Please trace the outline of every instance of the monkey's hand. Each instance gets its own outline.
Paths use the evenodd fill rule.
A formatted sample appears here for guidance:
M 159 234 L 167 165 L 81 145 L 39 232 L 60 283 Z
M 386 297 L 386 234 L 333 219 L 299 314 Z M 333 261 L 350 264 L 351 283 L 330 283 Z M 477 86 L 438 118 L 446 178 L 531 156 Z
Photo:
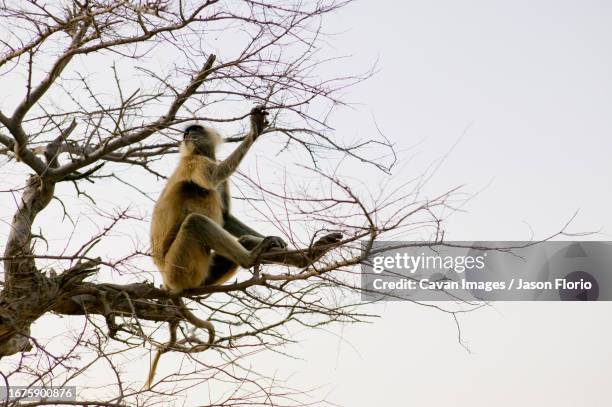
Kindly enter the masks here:
M 254 139 L 258 137 L 269 124 L 267 117 L 269 113 L 263 105 L 258 105 L 253 108 L 250 113 L 251 129 Z

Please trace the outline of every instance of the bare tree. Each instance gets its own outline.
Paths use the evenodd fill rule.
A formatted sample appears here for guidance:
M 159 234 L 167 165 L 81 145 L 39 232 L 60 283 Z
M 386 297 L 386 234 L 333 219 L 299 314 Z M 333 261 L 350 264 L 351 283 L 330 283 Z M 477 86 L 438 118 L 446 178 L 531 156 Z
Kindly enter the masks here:
M 344 0 L 292 1 L 116 0 L 48 1 L 2 1 L 0 13 L 2 24 L 1 86 L 5 93 L 0 110 L 2 194 L 14 202 L 14 213 L 2 213 L 9 226 L 4 246 L 4 280 L 0 300 L 0 354 L 5 385 L 84 385 L 87 371 L 103 364 L 111 374 L 104 378 L 112 391 L 81 392 L 78 404 L 111 406 L 164 404 L 180 399 L 186 390 L 206 381 L 230 388 L 209 405 L 300 405 L 302 390 L 290 390 L 243 367 L 242 361 L 261 349 L 275 350 L 292 340 L 291 327 L 319 327 L 335 322 L 354 323 L 368 318 L 358 310 L 358 281 L 354 272 L 376 239 L 419 229 L 434 242 L 442 238 L 438 208 L 446 208 L 451 192 L 426 200 L 419 197 L 428 175 L 375 188 L 344 179 L 338 165 L 345 157 L 387 174 L 395 163 L 394 146 L 381 135 L 347 143 L 331 128 L 328 117 L 343 102 L 343 90 L 371 75 L 372 70 L 346 74 L 342 57 L 324 55 L 323 18 L 347 5 Z M 168 293 L 153 284 L 155 272 L 148 257 L 147 210 L 108 202 L 120 187 L 130 191 L 133 202 L 144 201 L 150 211 L 168 170 L 159 159 L 175 153 L 181 130 L 189 120 L 218 123 L 237 130 L 253 104 L 265 104 L 272 113 L 272 126 L 267 130 L 277 154 L 290 154 L 303 164 L 301 176 L 317 180 L 314 185 L 298 184 L 290 173 L 277 182 L 262 181 L 258 172 L 242 173 L 234 179 L 234 199 L 238 199 L 298 248 L 292 252 L 308 254 L 312 242 L 323 232 L 342 232 L 343 240 L 300 270 L 266 266 L 260 271 L 223 286 L 204 286 L 185 293 L 190 307 L 213 321 L 220 335 L 206 356 L 188 353 L 201 340 L 170 302 Z M 183 352 L 188 360 L 169 375 L 162 375 L 151 391 L 143 391 L 140 383 L 127 380 L 123 364 L 157 349 L 167 340 L 167 324 L 174 326 L 180 339 L 173 352 Z M 59 346 L 32 334 L 35 322 L 48 314 L 76 316 L 78 323 L 64 332 Z M 104 244 L 118 238 L 134 243 L 129 249 Z M 240 136 L 228 136 L 226 142 L 241 141 Z M 63 225 L 59 234 L 50 224 Z M 54 404 L 50 401 L 23 405 Z M 330 78 L 326 71 L 339 72 Z

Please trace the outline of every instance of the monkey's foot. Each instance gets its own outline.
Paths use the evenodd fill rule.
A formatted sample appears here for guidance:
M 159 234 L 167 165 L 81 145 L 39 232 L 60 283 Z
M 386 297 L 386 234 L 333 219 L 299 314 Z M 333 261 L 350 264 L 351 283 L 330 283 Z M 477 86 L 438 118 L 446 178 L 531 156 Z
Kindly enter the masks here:
M 342 233 L 334 232 L 323 236 L 315 242 L 313 244 L 309 249 L 309 256 L 314 259 L 320 257 L 328 251 L 334 247 L 334 245 L 341 241 L 342 237 L 343 237 Z
M 287 248 L 288 244 L 280 237 L 276 236 L 270 236 L 271 240 L 273 240 L 272 246 L 269 248 L 274 249 L 283 249 Z
M 318 246 L 322 246 L 331 245 L 338 243 L 342 238 L 343 237 L 342 233 L 336 232 L 332 233 L 330 233 L 324 236 L 319 239 L 313 244 L 313 248 Z
M 272 249 L 283 249 L 287 247 L 287 243 L 281 238 L 277 236 L 267 236 L 263 239 L 262 244 L 264 247 L 263 252 L 266 252 L 271 250 Z

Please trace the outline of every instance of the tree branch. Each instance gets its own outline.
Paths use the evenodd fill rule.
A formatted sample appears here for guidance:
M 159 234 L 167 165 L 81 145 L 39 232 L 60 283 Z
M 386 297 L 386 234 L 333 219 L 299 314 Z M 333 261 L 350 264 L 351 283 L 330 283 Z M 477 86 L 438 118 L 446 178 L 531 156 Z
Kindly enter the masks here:
M 204 66 L 181 93 L 175 97 L 166 114 L 154 122 L 147 125 L 142 130 L 132 134 L 123 135 L 113 141 L 109 141 L 101 146 L 85 157 L 74 161 L 59 168 L 50 170 L 49 175 L 52 179 L 59 180 L 71 173 L 102 158 L 108 154 L 113 152 L 121 148 L 138 142 L 143 140 L 156 132 L 166 128 L 172 124 L 176 114 L 190 96 L 191 97 L 208 76 L 214 70 L 212 67 L 216 57 L 210 54 Z

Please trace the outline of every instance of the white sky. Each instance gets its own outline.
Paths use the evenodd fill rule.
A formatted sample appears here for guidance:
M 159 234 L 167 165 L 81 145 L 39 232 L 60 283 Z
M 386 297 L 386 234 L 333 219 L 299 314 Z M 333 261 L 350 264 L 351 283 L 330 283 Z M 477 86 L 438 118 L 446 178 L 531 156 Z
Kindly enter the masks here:
M 379 74 L 352 90 L 347 97 L 358 104 L 355 111 L 339 112 L 334 126 L 345 136 L 366 137 L 374 118 L 387 137 L 396 142 L 405 160 L 394 175 L 400 179 L 411 177 L 445 154 L 464 134 L 429 187 L 432 194 L 464 183 L 466 190 L 481 193 L 447 222 L 447 240 L 514 240 L 542 238 L 556 232 L 579 209 L 572 231 L 600 231 L 589 239 L 612 240 L 611 192 L 612 110 L 612 4 L 601 1 L 434 1 L 375 2 L 361 1 L 326 22 L 327 29 L 340 33 L 328 40 L 339 54 L 354 54 L 353 67 L 366 66 L 378 58 Z M 324 385 L 321 393 L 329 400 L 348 407 L 384 406 L 515 406 L 520 405 L 609 406 L 608 378 L 612 376 L 612 331 L 609 327 L 610 303 L 496 303 L 491 307 L 460 317 L 462 333 L 472 353 L 466 352 L 459 344 L 453 318 L 438 311 L 406 303 L 395 303 L 372 308 L 382 316 L 372 324 L 338 328 L 331 332 L 309 331 L 299 333 L 300 344 L 289 349 L 303 360 L 291 360 L 268 354 L 255 356 L 253 363 L 292 377 L 289 383 L 302 388 Z M 12 205 L 2 196 L 1 209 Z M 136 204 L 146 208 L 151 204 L 145 201 Z
M 591 240 L 610 240 L 612 229 L 611 200 L 612 66 L 612 4 L 600 1 L 408 1 L 404 2 L 360 2 L 338 21 L 349 29 L 336 45 L 340 50 L 356 54 L 365 61 L 379 57 L 380 74 L 357 89 L 352 96 L 373 113 L 387 136 L 406 148 L 419 141 L 417 161 L 427 162 L 444 154 L 467 129 L 432 185 L 432 189 L 461 184 L 473 192 L 487 187 L 464 208 L 468 212 L 453 215 L 447 224 L 447 238 L 458 240 L 517 240 L 544 237 L 556 231 L 579 209 L 572 231 L 599 231 Z M 307 370 L 322 377 L 328 372 L 333 389 L 330 398 L 351 406 L 387 405 L 392 406 L 515 406 L 520 405 L 609 406 L 608 379 L 612 373 L 608 303 L 495 303 L 491 308 L 460 317 L 462 332 L 472 352 L 467 354 L 458 344 L 452 319 L 435 311 L 397 302 L 378 309 L 383 318 L 369 326 L 354 326 L 344 331 L 345 344 L 336 339 L 327 342 L 326 357 L 316 355 L 326 341 L 308 342 Z

